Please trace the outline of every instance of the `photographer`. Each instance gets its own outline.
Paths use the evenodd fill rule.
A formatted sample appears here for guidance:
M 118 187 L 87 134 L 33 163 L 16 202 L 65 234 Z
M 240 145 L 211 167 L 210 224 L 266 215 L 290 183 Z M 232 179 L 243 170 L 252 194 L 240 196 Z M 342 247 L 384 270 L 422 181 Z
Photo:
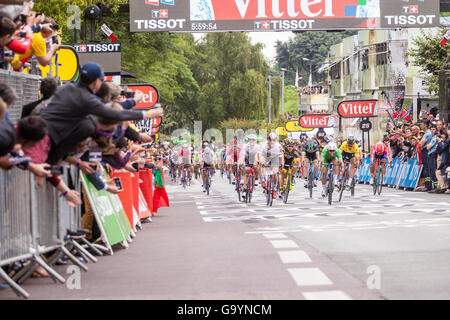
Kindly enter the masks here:
M 16 54 L 11 64 L 15 71 L 19 71 L 28 61 L 31 57 L 35 56 L 37 60 L 41 66 L 47 66 L 51 61 L 54 55 L 59 48 L 59 43 L 54 43 L 50 45 L 49 50 L 47 50 L 47 46 L 46 42 L 51 40 L 55 29 L 56 31 L 59 27 L 55 23 L 53 19 L 45 18 L 44 24 L 36 26 L 35 25 L 36 22 L 36 13 L 32 12 L 27 20 L 27 26 L 25 27 L 31 28 L 33 26 L 38 29 L 34 29 L 40 31 L 34 34 L 30 49 L 26 53 L 22 54 Z

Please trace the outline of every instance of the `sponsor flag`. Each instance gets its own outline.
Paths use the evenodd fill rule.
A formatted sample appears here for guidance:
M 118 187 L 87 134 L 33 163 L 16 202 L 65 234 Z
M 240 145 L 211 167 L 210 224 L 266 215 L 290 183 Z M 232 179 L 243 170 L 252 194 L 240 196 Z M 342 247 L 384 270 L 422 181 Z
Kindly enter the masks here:
M 443 38 L 440 43 L 441 46 L 445 46 L 445 45 L 450 38 L 450 30 L 448 30 L 445 34 Z
M 118 41 L 117 40 L 117 37 L 113 34 L 112 30 L 105 24 L 104 23 L 101 27 L 101 30 L 114 42 Z
M 155 181 L 155 188 L 153 196 L 153 211 L 156 213 L 160 207 L 169 207 L 169 201 L 167 193 L 165 189 L 164 183 L 161 170 L 160 169 L 156 170 L 156 171 L 154 175 Z

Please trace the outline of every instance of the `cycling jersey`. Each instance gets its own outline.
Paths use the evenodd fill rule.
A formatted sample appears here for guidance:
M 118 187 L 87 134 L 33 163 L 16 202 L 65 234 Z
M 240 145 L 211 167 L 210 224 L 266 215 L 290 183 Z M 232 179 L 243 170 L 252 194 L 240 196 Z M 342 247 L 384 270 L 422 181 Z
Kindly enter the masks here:
M 239 154 L 240 154 L 242 147 L 242 145 L 234 145 L 227 147 L 227 160 L 228 158 L 230 162 L 237 163 Z
M 214 155 L 210 148 L 208 147 L 202 151 L 201 158 L 202 162 L 203 162 L 209 165 L 213 163 L 214 159 Z
M 270 163 L 274 165 L 278 165 L 279 163 L 279 159 L 283 154 L 283 150 L 281 145 L 277 142 L 273 143 L 271 148 L 270 146 L 269 148 L 268 142 L 265 142 L 261 147 L 260 152 L 262 159 L 263 157 L 266 163 Z
M 181 158 L 181 161 L 186 165 L 190 165 L 191 163 L 191 151 L 188 149 L 185 150 L 181 149 L 179 154 L 179 158 Z
M 340 160 L 342 160 L 342 156 L 340 151 L 338 148 L 335 152 L 334 155 L 331 155 L 328 150 L 328 146 L 326 146 L 322 151 L 322 158 L 324 162 L 324 165 L 326 165 L 330 163 L 335 159 Z
M 307 146 L 305 143 L 302 147 L 302 152 L 306 153 L 306 154 L 310 153 L 315 155 L 317 151 L 318 153 L 319 151 L 319 146 L 317 142 L 316 141 L 312 142 L 314 143 L 314 151 L 310 152 L 307 151 Z
M 246 166 L 254 164 L 256 156 L 259 150 L 259 147 L 256 143 L 253 147 L 249 144 L 251 143 L 248 143 L 244 145 L 241 152 L 241 155 L 244 155 L 245 160 L 245 164 Z
M 359 149 L 357 144 L 355 143 L 354 142 L 351 148 L 350 147 L 347 141 L 346 141 L 340 146 L 339 150 L 344 153 L 351 154 L 359 154 Z
M 284 159 L 285 165 L 292 165 L 292 161 L 296 159 L 300 158 L 300 156 L 297 150 L 293 149 L 292 152 L 289 152 L 287 148 L 284 148 L 283 153 L 284 151 Z
M 379 142 L 372 147 L 370 155 L 375 159 L 378 159 L 387 161 L 390 157 L 390 153 L 389 149 L 383 142 Z M 376 151 L 379 146 L 382 150 L 382 152 L 381 154 L 377 154 Z

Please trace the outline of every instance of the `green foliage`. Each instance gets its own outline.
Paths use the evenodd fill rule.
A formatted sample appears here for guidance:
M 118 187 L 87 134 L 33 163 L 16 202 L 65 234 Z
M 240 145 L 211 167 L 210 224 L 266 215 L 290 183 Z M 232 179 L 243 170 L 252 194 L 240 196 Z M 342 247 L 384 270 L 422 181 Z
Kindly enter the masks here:
M 298 96 L 297 89 L 295 86 L 287 85 L 289 86 L 285 86 L 285 112 L 288 112 L 293 115 L 296 116 L 298 115 Z
M 277 69 L 284 68 L 288 70 L 285 75 L 286 83 L 294 85 L 295 81 L 296 69 L 298 68 L 299 74 L 302 78 L 299 82 L 299 86 L 305 86 L 308 82 L 310 70 L 310 65 L 312 65 L 313 82 L 317 83 L 325 81 L 326 77 L 326 73 L 319 74 L 317 71 L 328 57 L 329 47 L 340 42 L 346 37 L 356 34 L 355 31 L 336 32 L 316 31 L 306 31 L 308 32 L 297 33 L 295 37 L 286 42 L 278 41 L 276 45 L 277 57 L 276 56 L 277 65 Z M 309 59 L 309 61 L 304 61 L 303 58 Z
M 413 39 L 414 47 L 407 52 L 412 58 L 412 64 L 421 68 L 421 73 L 425 80 L 426 85 L 430 94 L 435 93 L 439 91 L 438 76 L 435 72 L 442 69 L 445 61 L 450 53 L 450 45 L 448 44 L 443 47 L 439 44 L 447 30 L 446 28 L 441 28 L 437 34 L 427 33 L 422 30 L 419 36 Z

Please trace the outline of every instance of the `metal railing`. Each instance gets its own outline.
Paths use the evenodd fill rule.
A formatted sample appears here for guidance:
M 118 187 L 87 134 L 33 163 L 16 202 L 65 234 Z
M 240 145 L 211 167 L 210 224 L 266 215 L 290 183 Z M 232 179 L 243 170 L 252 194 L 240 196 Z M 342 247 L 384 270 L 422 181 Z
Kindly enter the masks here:
M 18 285 L 25 281 L 40 266 L 44 268 L 54 280 L 64 284 L 65 279 L 50 267 L 64 254 L 75 264 L 87 272 L 88 268 L 72 255 L 71 251 L 75 250 L 83 257 L 92 261 L 98 261 L 76 241 L 66 236 L 68 230 L 79 230 L 81 226 L 81 216 L 80 207 L 72 208 L 66 204 L 64 198 L 59 196 L 57 190 L 46 181 L 39 186 L 34 176 L 29 172 L 15 168 L 9 171 L 0 170 L 0 278 L 6 281 L 18 296 L 28 298 L 29 294 Z M 81 187 L 78 168 L 67 168 L 65 174 L 61 176 L 64 181 L 71 184 L 73 189 L 80 190 Z M 4 271 L 1 267 L 23 260 L 32 260 L 29 264 L 11 277 Z M 43 259 L 45 253 L 47 258 Z

